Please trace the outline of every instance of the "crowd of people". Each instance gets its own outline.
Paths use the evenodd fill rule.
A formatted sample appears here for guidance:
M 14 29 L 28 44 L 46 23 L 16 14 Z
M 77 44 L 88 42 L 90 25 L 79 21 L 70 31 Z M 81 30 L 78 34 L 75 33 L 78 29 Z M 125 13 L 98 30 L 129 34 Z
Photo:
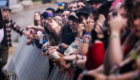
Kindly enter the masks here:
M 118 0 L 114 1 L 100 0 L 80 0 L 78 1 L 73 1 L 70 3 L 63 2 L 57 4 L 58 6 L 57 10 L 50 7 L 46 9 L 43 13 L 37 12 L 34 13 L 34 23 L 31 25 L 26 25 L 24 30 L 19 27 L 13 20 L 8 17 L 11 10 L 9 8 L 5 8 L 2 10 L 3 14 L 2 17 L 4 18 L 0 22 L 0 57 L 4 60 L 0 62 L 0 70 L 6 64 L 8 55 L 8 49 L 12 46 L 11 41 L 11 29 L 12 29 L 21 35 L 23 34 L 27 36 L 28 39 L 26 43 L 28 45 L 34 45 L 41 49 L 40 55 L 45 56 L 49 59 L 50 68 L 49 73 L 50 74 L 55 64 L 59 68 L 62 73 L 68 73 L 70 79 L 75 72 L 74 80 L 140 80 L 140 39 L 139 41 L 140 35 L 140 0 Z M 26 30 L 30 30 L 29 34 Z

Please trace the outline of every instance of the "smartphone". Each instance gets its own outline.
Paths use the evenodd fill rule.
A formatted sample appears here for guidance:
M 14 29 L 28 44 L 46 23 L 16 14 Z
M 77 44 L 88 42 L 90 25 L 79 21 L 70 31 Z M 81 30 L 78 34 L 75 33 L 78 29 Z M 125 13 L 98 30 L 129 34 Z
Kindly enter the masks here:
M 112 15 L 113 17 L 117 16 L 117 12 L 114 12 L 113 10 Z
M 103 30 L 104 33 L 107 29 L 106 26 L 106 21 L 104 21 Z

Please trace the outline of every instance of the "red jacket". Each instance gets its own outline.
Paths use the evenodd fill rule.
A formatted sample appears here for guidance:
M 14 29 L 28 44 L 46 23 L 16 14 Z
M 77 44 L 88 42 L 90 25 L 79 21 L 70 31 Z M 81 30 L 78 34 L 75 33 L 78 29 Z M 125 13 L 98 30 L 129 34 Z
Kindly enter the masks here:
M 87 69 L 90 70 L 98 68 L 99 66 L 103 64 L 104 60 L 105 53 L 104 44 L 105 43 L 95 43 L 97 44 L 92 44 L 92 46 L 90 50 L 88 51 L 87 56 Z
M 92 44 L 92 46 L 89 50 L 87 54 L 87 64 L 86 65 L 88 70 L 96 69 L 97 68 L 101 65 L 102 65 L 104 61 L 105 53 L 104 43 L 95 43 L 97 44 Z M 132 45 L 127 45 L 125 48 L 124 52 L 124 56 L 126 56 L 128 54 L 132 47 L 130 46 Z M 123 38 L 121 40 L 122 44 L 126 38 L 127 37 Z

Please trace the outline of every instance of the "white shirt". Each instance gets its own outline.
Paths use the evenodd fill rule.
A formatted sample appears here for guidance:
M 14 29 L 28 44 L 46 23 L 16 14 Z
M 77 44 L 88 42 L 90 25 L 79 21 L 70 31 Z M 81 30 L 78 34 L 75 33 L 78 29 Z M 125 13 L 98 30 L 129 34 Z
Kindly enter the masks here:
M 4 36 L 4 32 L 3 29 L 0 29 L 0 44 L 1 42 L 2 41 Z

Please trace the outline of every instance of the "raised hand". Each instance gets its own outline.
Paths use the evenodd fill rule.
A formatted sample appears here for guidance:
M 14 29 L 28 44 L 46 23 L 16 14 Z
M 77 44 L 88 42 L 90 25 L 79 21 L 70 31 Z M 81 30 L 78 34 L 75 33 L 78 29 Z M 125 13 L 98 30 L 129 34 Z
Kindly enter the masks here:
M 25 27 L 26 30 L 29 30 L 33 28 L 30 26 L 22 26 Z
M 111 19 L 108 23 L 110 26 L 111 33 L 120 34 L 120 32 L 125 26 L 126 28 L 127 23 L 127 19 L 123 19 L 119 13 L 117 16 Z
M 95 23 L 94 28 L 92 31 L 92 42 L 96 41 L 94 40 L 98 40 L 102 41 L 104 37 L 103 28 L 104 22 L 105 20 L 103 16 L 101 14 L 98 19 Z
M 29 39 L 33 39 L 33 35 L 32 34 L 28 34 L 27 37 Z
M 86 27 L 86 32 L 91 32 L 94 26 L 94 22 L 90 21 L 89 22 Z
M 59 48 L 56 46 L 48 48 L 48 51 L 45 53 L 50 56 L 48 57 L 52 59 L 52 57 L 53 53 Z
M 32 40 L 30 38 L 28 41 L 27 39 L 26 45 L 30 45 Z
M 61 67 L 61 63 L 63 59 L 64 55 L 60 53 L 57 54 L 61 57 L 59 59 L 55 59 L 53 60 L 54 64 L 55 65 L 56 65 L 60 68 Z
M 43 56 L 47 56 L 46 53 L 47 52 L 49 47 L 49 43 L 48 42 L 44 44 L 43 44 L 41 53 Z
M 81 38 L 83 34 L 83 32 L 85 29 L 84 24 L 79 24 L 78 29 L 77 27 L 78 32 L 77 37 L 80 37 Z

